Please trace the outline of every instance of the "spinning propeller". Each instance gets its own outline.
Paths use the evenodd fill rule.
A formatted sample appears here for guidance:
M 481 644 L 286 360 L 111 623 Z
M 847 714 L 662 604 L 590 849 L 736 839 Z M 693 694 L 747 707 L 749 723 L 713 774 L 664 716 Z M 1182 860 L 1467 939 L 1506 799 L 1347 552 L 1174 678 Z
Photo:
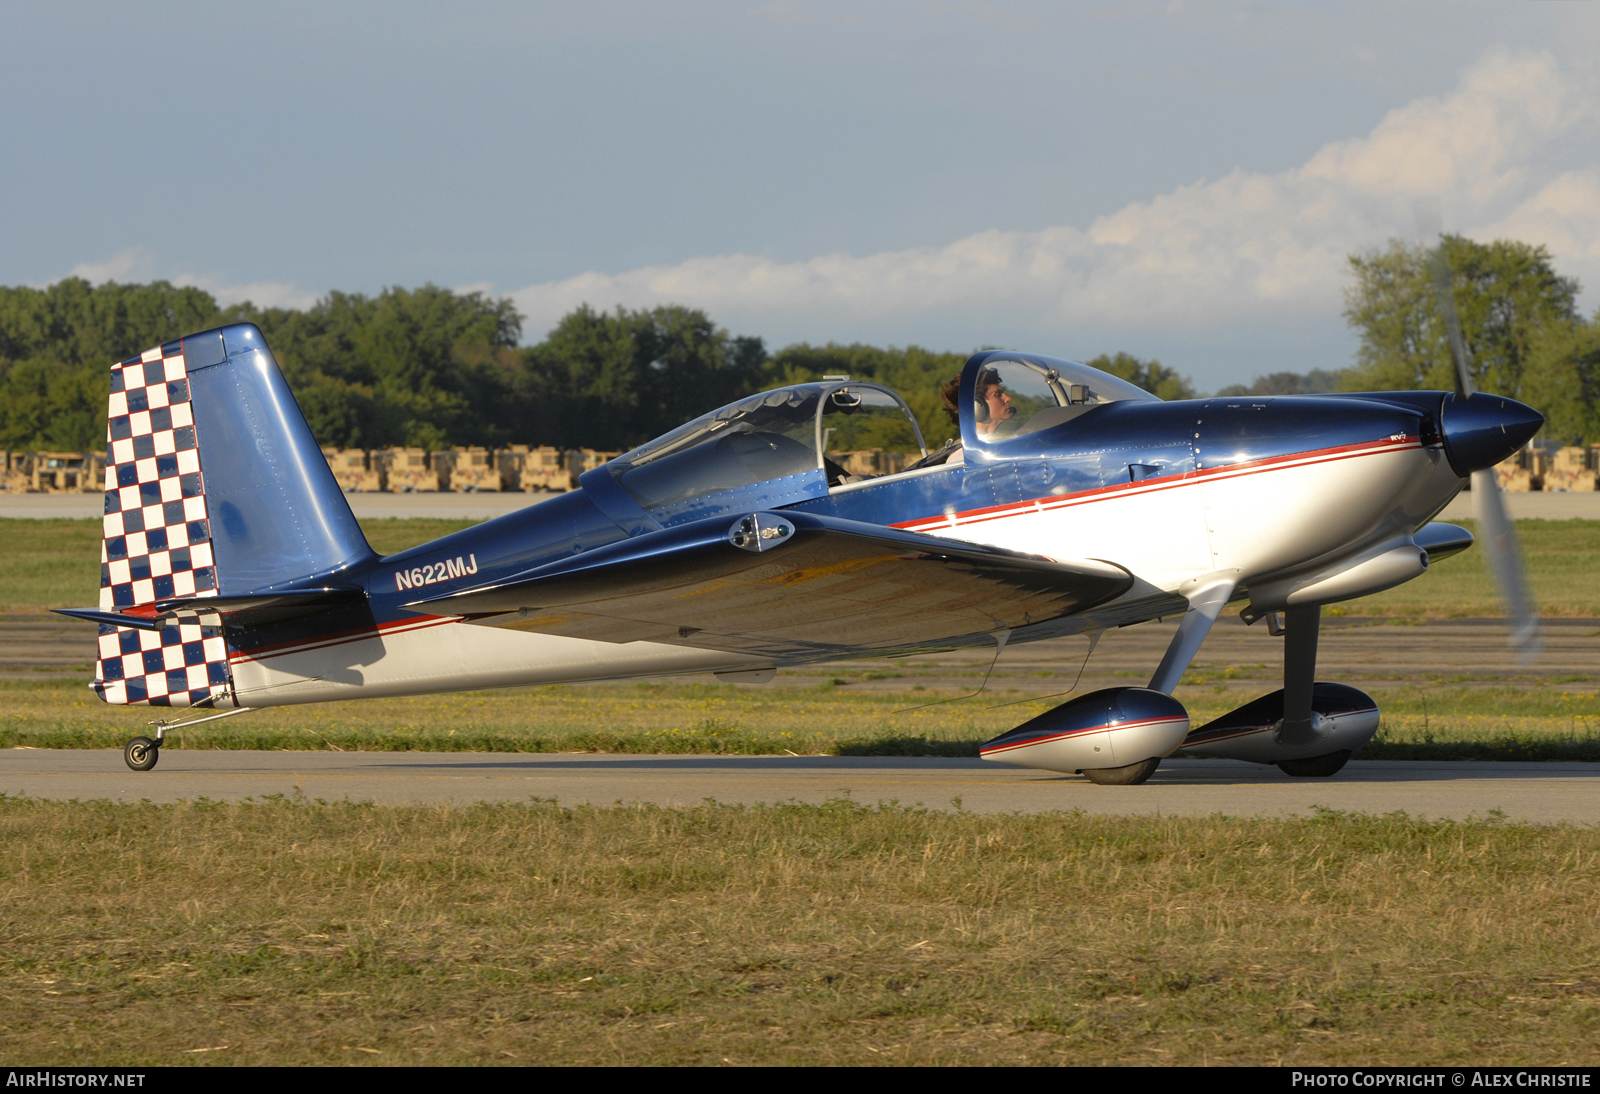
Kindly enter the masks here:
M 1487 554 L 1489 567 L 1503 597 L 1511 625 L 1510 641 L 1518 656 L 1519 664 L 1528 664 L 1541 649 L 1538 621 L 1529 591 L 1521 552 L 1493 467 L 1472 471 L 1471 490 L 1483 548 Z M 1456 399 L 1465 401 L 1476 393 L 1455 303 L 1452 274 L 1442 236 L 1437 231 L 1429 233 L 1440 241 L 1429 255 L 1429 270 L 1453 361 Z M 1419 209 L 1419 219 L 1436 219 L 1427 217 L 1428 210 Z

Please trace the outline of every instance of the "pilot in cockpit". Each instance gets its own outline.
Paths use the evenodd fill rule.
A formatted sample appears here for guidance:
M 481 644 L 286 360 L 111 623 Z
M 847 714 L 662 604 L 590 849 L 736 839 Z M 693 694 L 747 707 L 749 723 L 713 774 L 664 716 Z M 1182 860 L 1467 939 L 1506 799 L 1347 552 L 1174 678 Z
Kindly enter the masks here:
M 992 437 L 1003 423 L 1012 419 L 1017 412 L 996 371 L 985 367 L 978 375 L 975 384 L 974 414 L 976 434 L 984 438 Z M 943 408 L 953 424 L 959 428 L 959 403 L 960 375 L 941 385 L 939 393 Z M 960 442 L 952 438 L 941 451 L 945 454 L 941 460 L 939 452 L 922 463 L 926 464 L 939 463 L 955 464 L 965 462 Z
M 989 368 L 979 373 L 975 387 L 975 428 L 978 435 L 985 438 L 993 436 L 1003 423 L 1013 418 L 1017 412 L 997 373 Z

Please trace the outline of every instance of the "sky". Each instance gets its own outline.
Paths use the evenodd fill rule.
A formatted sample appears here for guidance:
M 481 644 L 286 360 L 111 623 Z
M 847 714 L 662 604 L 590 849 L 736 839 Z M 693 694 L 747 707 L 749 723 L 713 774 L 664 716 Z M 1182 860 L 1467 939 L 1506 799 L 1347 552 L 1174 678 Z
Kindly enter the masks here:
M 0 5 L 0 283 L 43 286 L 66 276 L 200 285 L 225 302 L 306 307 L 330 289 L 365 293 L 430 283 L 513 298 L 533 342 L 571 308 L 687 304 L 774 348 L 796 341 L 858 341 L 959 351 L 1002 345 L 1078 359 L 1118 350 L 1161 359 L 1209 390 L 1267 372 L 1348 366 L 1357 342 L 1341 316 L 1350 255 L 1418 234 L 1417 202 L 1434 202 L 1443 228 L 1479 239 L 1514 238 L 1548 247 L 1559 272 L 1580 279 L 1585 312 L 1600 302 L 1600 8 L 1575 4 L 811 4 L 100 4 Z

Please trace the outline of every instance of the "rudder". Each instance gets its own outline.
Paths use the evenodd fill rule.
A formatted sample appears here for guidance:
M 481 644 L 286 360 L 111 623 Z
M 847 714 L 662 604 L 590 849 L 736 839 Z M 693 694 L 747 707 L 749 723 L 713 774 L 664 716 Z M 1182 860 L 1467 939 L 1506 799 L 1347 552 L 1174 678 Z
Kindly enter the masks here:
M 164 602 L 325 587 L 373 555 L 258 328 L 239 323 L 170 342 L 112 366 L 100 606 L 102 612 L 153 615 Z M 180 706 L 233 706 L 234 701 L 220 616 L 205 612 L 149 629 L 102 624 L 94 689 L 108 702 Z

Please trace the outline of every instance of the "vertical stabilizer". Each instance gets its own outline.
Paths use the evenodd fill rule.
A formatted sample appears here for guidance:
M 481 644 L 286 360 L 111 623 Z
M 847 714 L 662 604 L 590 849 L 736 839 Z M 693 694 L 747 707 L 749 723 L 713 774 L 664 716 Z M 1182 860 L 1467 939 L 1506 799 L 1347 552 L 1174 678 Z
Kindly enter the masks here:
M 149 616 L 169 602 L 338 585 L 341 573 L 373 556 L 258 328 L 240 324 L 188 336 L 112 366 L 100 609 Z M 220 617 L 186 613 L 185 621 L 144 629 L 102 625 L 94 689 L 108 702 L 179 706 L 233 706 L 233 693 Z
M 221 595 L 228 596 L 322 584 L 373 554 L 261 333 L 253 324 L 238 324 L 182 340 L 191 389 L 201 468 L 204 472 Z

